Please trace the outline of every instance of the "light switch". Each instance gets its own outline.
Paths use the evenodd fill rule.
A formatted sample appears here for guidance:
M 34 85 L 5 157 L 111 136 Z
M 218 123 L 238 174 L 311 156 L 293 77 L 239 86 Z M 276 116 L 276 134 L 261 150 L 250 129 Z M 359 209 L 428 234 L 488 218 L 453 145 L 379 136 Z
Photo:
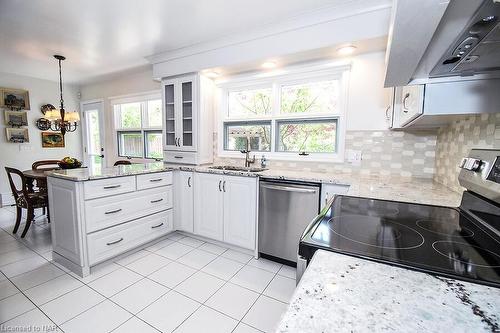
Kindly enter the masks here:
M 362 156 L 362 151 L 358 150 L 346 150 L 347 160 L 348 163 L 354 165 L 359 165 L 361 164 Z

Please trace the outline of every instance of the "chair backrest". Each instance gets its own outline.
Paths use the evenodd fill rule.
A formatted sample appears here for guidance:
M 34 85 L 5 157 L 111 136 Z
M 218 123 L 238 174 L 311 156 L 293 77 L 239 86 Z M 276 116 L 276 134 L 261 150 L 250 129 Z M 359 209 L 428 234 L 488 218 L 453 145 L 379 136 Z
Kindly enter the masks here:
M 25 195 L 26 198 L 28 194 L 26 178 L 23 173 L 19 170 L 14 168 L 5 167 L 7 174 L 10 186 L 15 200 L 17 201 L 17 199 L 21 193 Z M 18 176 L 21 180 L 22 184 L 20 189 L 17 188 L 15 183 L 12 177 L 13 174 Z
M 114 165 L 114 166 L 123 165 L 131 165 L 132 163 L 130 161 L 126 160 L 119 160 L 115 162 Z
M 60 160 L 42 160 L 38 161 L 35 161 L 32 165 L 32 170 L 40 170 L 40 169 L 44 170 L 48 170 L 55 169 L 59 168 L 59 164 Z M 49 167 L 43 167 L 41 166 L 46 166 L 49 165 Z

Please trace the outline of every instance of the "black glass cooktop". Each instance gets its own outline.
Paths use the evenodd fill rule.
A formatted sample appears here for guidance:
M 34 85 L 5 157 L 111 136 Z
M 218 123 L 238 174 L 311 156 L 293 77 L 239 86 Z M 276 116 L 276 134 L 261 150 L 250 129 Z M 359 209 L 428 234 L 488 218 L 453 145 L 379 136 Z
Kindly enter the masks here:
M 304 235 L 299 246 L 299 253 L 304 257 L 310 259 L 315 249 L 319 248 L 367 258 L 443 275 L 500 287 L 500 239 L 493 233 L 460 209 L 344 196 L 337 196 L 329 209 Z

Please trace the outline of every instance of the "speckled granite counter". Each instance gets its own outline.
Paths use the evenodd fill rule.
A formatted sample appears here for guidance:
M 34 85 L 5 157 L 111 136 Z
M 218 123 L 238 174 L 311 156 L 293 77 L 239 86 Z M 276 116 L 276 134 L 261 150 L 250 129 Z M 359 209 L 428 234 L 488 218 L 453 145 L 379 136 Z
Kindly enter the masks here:
M 460 205 L 461 193 L 455 192 L 441 184 L 435 182 L 431 179 L 394 177 L 372 177 L 338 173 L 323 173 L 272 169 L 260 172 L 253 172 L 211 169 L 211 165 L 197 166 L 174 164 L 165 164 L 161 162 L 153 163 L 125 165 L 107 168 L 84 168 L 68 170 L 59 170 L 47 172 L 51 176 L 76 181 L 80 181 L 142 174 L 173 170 L 180 170 L 229 175 L 267 178 L 272 179 L 304 181 L 328 184 L 344 185 L 349 186 L 348 195 L 371 198 L 417 203 L 456 207 Z
M 500 289 L 440 277 L 335 253 L 318 250 L 295 291 L 289 306 L 280 323 L 277 332 L 427 332 L 491 332 L 500 331 Z
M 98 167 L 94 168 L 82 168 L 63 170 L 46 171 L 47 175 L 52 177 L 61 178 L 73 181 L 84 181 L 107 178 L 119 177 L 142 174 L 152 173 L 173 170 L 173 168 L 167 166 L 162 162 L 158 162 L 154 163 L 137 164 L 125 165 L 120 165 L 115 167 L 105 168 Z

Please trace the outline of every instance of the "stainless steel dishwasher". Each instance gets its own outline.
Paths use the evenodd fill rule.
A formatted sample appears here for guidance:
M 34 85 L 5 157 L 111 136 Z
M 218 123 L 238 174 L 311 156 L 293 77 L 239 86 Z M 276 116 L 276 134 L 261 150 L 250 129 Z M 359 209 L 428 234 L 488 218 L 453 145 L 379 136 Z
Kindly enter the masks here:
M 319 184 L 297 182 L 261 180 L 259 194 L 259 253 L 264 257 L 269 256 L 274 259 L 278 259 L 285 260 L 290 263 L 296 263 L 297 259 L 297 251 L 300 237 L 306 227 L 317 214 L 319 210 L 320 188 Z

